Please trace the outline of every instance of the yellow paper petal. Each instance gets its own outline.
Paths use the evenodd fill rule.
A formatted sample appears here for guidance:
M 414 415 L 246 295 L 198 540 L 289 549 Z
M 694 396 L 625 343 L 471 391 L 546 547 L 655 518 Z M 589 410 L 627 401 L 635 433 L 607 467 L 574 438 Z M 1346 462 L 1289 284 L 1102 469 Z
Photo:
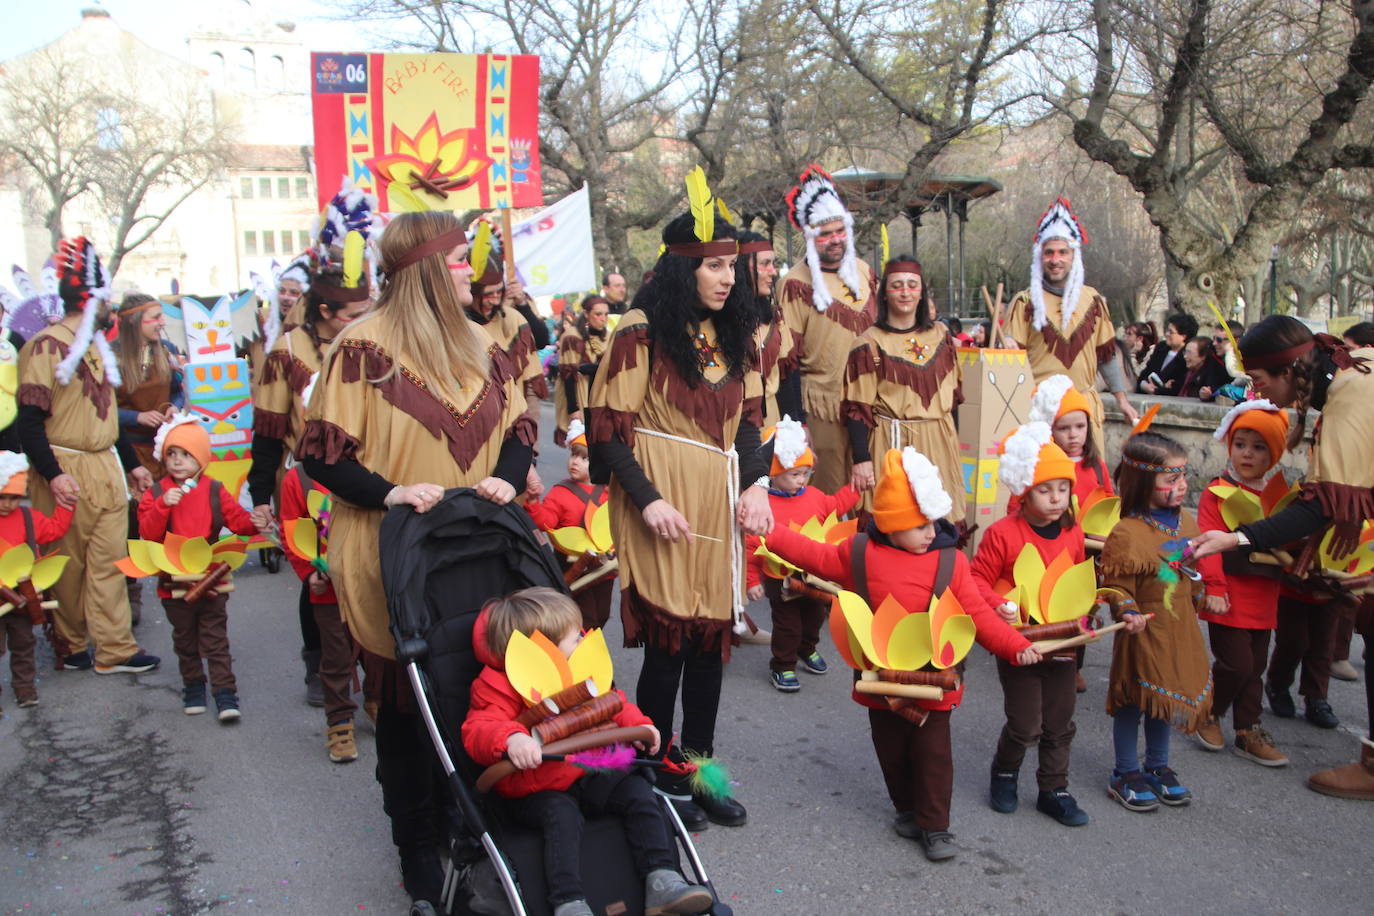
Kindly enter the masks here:
M 147 550 L 147 542 L 140 540 L 127 540 L 128 553 L 130 561 L 141 571 L 138 575 L 143 576 L 152 575 L 159 571 Z
M 570 556 L 578 557 L 594 549 L 594 545 L 584 528 L 574 526 L 550 530 L 549 535 L 557 549 Z
M 20 580 L 29 575 L 34 563 L 34 555 L 27 545 L 22 544 L 11 548 L 0 556 L 0 581 L 6 586 L 12 588 L 16 587 Z
M 515 630 L 508 641 L 505 657 L 506 674 L 512 686 L 528 702 L 532 704 L 559 691 L 562 687 L 558 670 L 551 658 L 529 638 Z
M 1061 576 L 1063 576 L 1073 564 L 1072 559 L 1067 550 L 1063 550 L 1054 557 L 1046 569 L 1045 575 L 1039 583 L 1037 601 L 1037 606 L 1041 616 L 1041 622 L 1049 622 L 1049 611 L 1052 598 Z
M 1208 490 L 1220 500 L 1224 500 L 1242 488 L 1236 486 L 1225 484 L 1218 484 L 1209 487 Z
M 215 562 L 224 562 L 229 566 L 231 571 L 239 569 L 245 563 L 247 558 L 246 553 L 229 551 L 225 551 L 215 555 Z
M 1082 527 L 1085 533 L 1101 538 L 1105 538 L 1120 520 L 1120 498 L 1113 496 L 1101 499 L 1089 508 L 1082 517 Z
M 907 614 L 893 629 L 887 644 L 887 657 L 888 667 L 899 670 L 916 670 L 930 663 L 932 648 L 929 615 L 924 613 Z
M 1076 619 L 1090 613 L 1096 602 L 1096 590 L 1097 586 L 1095 566 L 1091 559 L 1074 565 L 1062 574 L 1056 582 L 1046 612 L 1047 622 L 1058 622 Z
M 299 518 L 285 521 L 283 545 L 297 556 L 307 561 L 312 561 L 318 557 L 317 538 L 318 529 L 312 520 L 307 518 Z
M 907 615 L 907 610 L 890 594 L 881 601 L 877 610 L 874 614 L 871 629 L 871 636 L 875 652 L 871 659 L 881 667 L 896 667 L 890 663 L 888 644 L 895 626 Z
M 162 549 L 169 563 L 179 571 L 194 572 L 186 568 L 181 558 L 181 548 L 187 537 L 168 532 L 161 543 Z
M 812 517 L 803 524 L 800 529 L 800 533 L 810 539 L 817 541 L 824 541 L 825 530 L 823 524 L 819 519 Z
M 1038 584 L 1042 581 L 1046 570 L 1042 559 L 1034 544 L 1025 544 L 1014 562 L 1013 571 L 1014 579 L 1022 588 L 1021 595 L 1022 599 L 1021 606 L 1024 613 L 1034 620 L 1041 620 L 1042 616 L 1038 604 Z
M 63 555 L 52 555 L 38 561 L 34 564 L 30 577 L 36 590 L 43 591 L 49 588 L 59 580 L 70 558 Z
M 181 574 L 182 571 L 171 563 L 164 550 L 162 544 L 154 541 L 144 541 L 147 553 L 153 564 L 160 571 L 173 575 Z
M 1361 544 L 1354 554 L 1354 562 L 1349 571 L 1355 575 L 1362 575 L 1374 571 L 1374 549 L 1368 541 Z
M 568 664 L 568 660 L 554 642 L 545 634 L 537 629 L 531 636 L 531 640 L 534 644 L 548 655 L 558 673 L 559 689 L 565 688 L 574 684 L 571 669 Z
M 307 504 L 307 508 L 312 518 L 318 519 L 320 511 L 328 497 L 325 493 L 312 489 L 308 494 L 306 500 Z
M 860 648 L 864 658 L 870 665 L 878 658 L 872 639 L 872 629 L 873 615 L 868 606 L 858 594 L 842 590 L 837 597 L 837 603 L 848 629 Z
M 590 678 L 595 682 L 599 695 L 604 695 L 611 690 L 613 682 L 613 663 L 603 632 L 599 627 L 587 632 L 568 660 L 573 683 L 580 683 Z
M 1220 511 L 1224 522 L 1231 531 L 1244 524 L 1249 524 L 1262 520 L 1264 515 L 1259 496 L 1241 488 L 1235 488 L 1233 492 L 1224 497 L 1220 504 Z
M 761 539 L 759 547 L 755 551 L 757 555 L 764 557 L 766 569 L 771 566 L 777 572 L 769 574 L 776 578 L 783 578 L 791 572 L 800 572 L 799 568 L 789 563 L 784 559 L 768 550 L 765 541 Z
M 865 662 L 861 646 L 850 631 L 843 613 L 840 609 L 838 596 L 832 599 L 831 612 L 829 616 L 829 626 L 832 639 L 843 661 L 852 668 L 862 670 L 872 666 Z
M 189 573 L 199 573 L 207 570 L 212 561 L 213 555 L 211 546 L 206 539 L 197 537 L 185 540 L 181 546 L 180 559 L 181 566 Z
M 599 553 L 605 554 L 614 549 L 614 540 L 612 534 L 608 504 L 604 504 L 591 514 L 591 524 L 588 530 L 591 542 Z

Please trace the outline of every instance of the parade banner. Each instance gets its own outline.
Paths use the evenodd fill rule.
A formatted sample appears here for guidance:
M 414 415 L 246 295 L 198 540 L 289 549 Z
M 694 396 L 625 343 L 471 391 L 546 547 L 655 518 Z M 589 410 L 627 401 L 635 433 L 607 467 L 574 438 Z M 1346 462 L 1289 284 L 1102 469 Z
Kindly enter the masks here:
M 594 289 L 596 285 L 595 260 L 592 238 L 588 190 L 585 186 L 524 221 L 515 224 L 512 230 L 516 266 L 527 293 L 536 296 Z
M 378 198 L 381 213 L 427 209 L 458 211 L 542 206 L 538 129 L 539 58 L 531 55 L 398 54 L 314 52 L 311 57 L 312 94 L 317 185 L 321 210 L 338 188 L 341 176 Z

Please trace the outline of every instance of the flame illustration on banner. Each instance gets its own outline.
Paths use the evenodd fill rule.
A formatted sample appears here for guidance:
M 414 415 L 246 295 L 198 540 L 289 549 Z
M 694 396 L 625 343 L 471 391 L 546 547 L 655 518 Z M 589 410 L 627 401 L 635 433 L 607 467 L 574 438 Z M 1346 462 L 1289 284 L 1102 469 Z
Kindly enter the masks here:
M 613 665 L 603 632 L 598 628 L 588 631 L 569 657 L 565 657 L 554 642 L 538 630 L 528 637 L 518 631 L 513 632 L 508 643 L 505 658 L 505 670 L 511 685 L 528 704 L 533 705 L 567 688 L 590 679 L 594 682 L 599 696 L 609 693 L 613 683 Z
M 450 192 L 460 190 L 471 184 L 492 162 L 483 151 L 484 134 L 478 128 L 462 128 L 447 132 L 440 130 L 437 114 L 432 114 L 411 137 L 407 135 L 396 125 L 392 124 L 391 153 L 366 160 L 366 164 L 384 185 L 396 185 L 417 193 L 402 196 L 424 201 L 424 193 L 445 200 Z
M 824 519 L 816 516 L 800 524 L 795 521 L 789 522 L 789 528 L 814 541 L 829 544 L 839 543 L 857 534 L 858 519 L 839 521 L 837 514 L 833 512 Z M 763 572 L 771 578 L 784 579 L 791 575 L 802 574 L 802 570 L 768 550 L 764 539 L 754 553 L 763 559 Z
M 831 634 L 843 660 L 852 667 L 861 670 L 885 669 L 913 671 L 931 666 L 938 670 L 950 669 L 966 656 L 974 641 L 975 625 L 950 588 L 937 599 L 933 597 L 927 612 L 910 613 L 891 595 L 884 599 L 875 614 L 860 596 L 852 592 L 842 591 L 833 599 L 830 620 Z
M 1020 606 L 1023 624 L 1030 622 L 1042 624 L 1075 620 L 1091 613 L 1097 601 L 1097 581 L 1094 563 L 1091 559 L 1075 564 L 1067 551 L 1062 551 L 1046 567 L 1035 545 L 1025 544 L 1012 566 L 1016 585 L 1000 581 L 994 589 Z
M 332 504 L 331 495 L 312 488 L 307 495 L 307 506 L 310 517 L 300 517 L 286 521 L 283 526 L 285 537 L 283 545 L 294 554 L 310 563 L 312 567 L 325 576 L 329 574 L 327 554 L 328 535 Z

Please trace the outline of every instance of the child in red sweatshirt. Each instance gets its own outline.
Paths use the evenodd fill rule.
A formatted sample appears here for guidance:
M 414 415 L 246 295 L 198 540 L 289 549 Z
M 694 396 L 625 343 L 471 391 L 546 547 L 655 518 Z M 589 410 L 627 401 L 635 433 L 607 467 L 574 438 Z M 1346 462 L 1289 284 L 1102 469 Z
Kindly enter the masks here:
M 318 672 L 324 696 L 327 753 L 331 762 L 344 763 L 356 760 L 358 756 L 353 718 L 357 708 L 352 699 L 352 678 L 356 666 L 353 642 L 341 618 L 337 597 L 328 573 L 289 549 L 286 556 L 307 589 L 315 621 L 320 632 L 321 648 Z M 302 465 L 296 464 L 283 475 L 280 491 L 280 514 L 283 525 L 292 520 L 311 518 L 307 494 L 317 491 L 327 495 L 330 491 L 307 476 Z M 317 522 L 321 529 L 317 550 L 321 558 L 326 558 L 327 518 Z
M 546 532 L 565 527 L 583 527 L 585 515 L 589 505 L 602 506 L 607 500 L 606 486 L 592 485 L 589 478 L 589 456 L 584 427 L 581 421 L 574 419 L 569 424 L 567 443 L 569 448 L 568 477 L 551 487 L 541 501 L 531 498 L 526 501 L 525 508 L 538 528 Z M 573 597 L 582 612 L 583 629 L 603 628 L 609 619 L 616 576 L 611 573 L 578 591 Z
M 473 649 L 485 666 L 471 686 L 469 712 L 462 726 L 462 742 L 469 756 L 480 766 L 490 766 L 505 757 L 518 769 L 494 785 L 516 823 L 544 832 L 544 861 L 548 903 L 555 916 L 592 916 L 581 882 L 582 833 L 585 815 L 609 814 L 621 818 L 635 866 L 645 881 L 645 913 L 703 913 L 714 901 L 707 888 L 688 884 L 677 870 L 662 809 L 642 771 L 585 770 L 568 762 L 543 760 L 540 744 L 516 718 L 529 706 L 509 681 L 504 669 L 506 649 L 514 631 L 530 636 L 537 630 L 555 643 L 565 657 L 571 656 L 581 639 L 581 612 L 567 596 L 549 588 L 527 588 L 492 602 L 480 614 L 473 631 Z M 624 704 L 613 720 L 618 727 L 652 726 L 651 720 L 616 689 Z M 656 730 L 652 747 L 642 749 L 656 753 L 659 741 Z
M 770 550 L 794 565 L 861 595 L 873 609 L 891 594 L 909 612 L 927 611 L 943 567 L 949 571 L 949 587 L 975 623 L 977 643 L 1000 657 L 1024 666 L 1042 661 L 1038 652 L 984 601 L 963 554 L 957 550 L 958 532 L 944 517 L 953 506 L 940 481 L 938 470 L 926 457 L 909 448 L 887 451 L 875 490 L 873 518 L 867 530 L 839 544 L 822 544 L 777 524 L 765 540 Z M 880 698 L 855 692 L 852 699 L 868 708 L 873 743 L 897 817 L 892 827 L 900 836 L 917 839 L 930 862 L 951 859 L 957 854 L 948 828 L 954 776 L 949 713 L 962 701 L 963 685 L 940 700 L 916 700 L 927 713 L 921 725 L 891 710 Z
M 8 451 L 0 451 L 0 539 L 0 551 L 25 543 L 37 556 L 40 546 L 58 540 L 66 534 L 73 517 L 73 509 L 58 505 L 51 518 L 31 508 L 19 505 L 27 493 L 28 461 L 24 455 Z M 11 683 L 19 708 L 35 707 L 39 701 L 36 685 L 36 638 L 32 628 L 43 623 L 43 610 L 30 602 L 29 607 L 13 609 L 0 617 L 0 656 L 10 652 Z
M 169 533 L 215 541 L 226 526 L 236 534 L 251 535 L 257 531 L 250 514 L 239 505 L 224 486 L 203 473 L 212 458 L 209 434 L 192 413 L 179 413 L 160 427 L 154 442 L 154 458 L 161 461 L 168 474 L 142 495 L 138 511 L 140 536 L 146 540 L 162 542 Z M 188 716 L 206 712 L 206 681 L 204 665 L 208 663 L 210 680 L 219 721 L 230 724 L 241 717 L 227 634 L 227 594 L 214 593 L 193 604 L 171 596 L 170 582 L 160 580 L 158 593 L 173 629 L 173 641 L 183 680 L 183 710 Z
M 748 600 L 755 601 L 767 595 L 774 623 L 771 637 L 770 682 L 779 692 L 792 693 L 799 691 L 801 686 L 796 674 L 798 663 L 809 674 L 824 675 L 829 665 L 817 650 L 819 635 L 829 607 L 829 597 L 812 594 L 794 577 L 782 580 L 764 577 L 763 558 L 755 554 L 760 539 L 749 535 L 746 540 Z M 764 432 L 764 443 L 772 441 L 774 448 L 770 471 L 769 500 L 776 526 L 788 527 L 791 522 L 802 524 L 811 519 L 846 514 L 857 505 L 861 495 L 849 484 L 832 496 L 808 484 L 814 469 L 814 452 L 807 446 L 805 429 L 799 422 L 785 417 L 774 427 Z
M 1085 562 L 1084 534 L 1070 512 L 1075 464 L 1055 441 L 1049 424 L 1032 420 L 1007 437 L 999 467 L 1000 480 L 1020 502 L 1020 511 L 995 522 L 982 537 L 971 568 L 986 601 L 1010 624 L 1020 619 L 1019 607 L 994 589 L 1001 582 L 1016 584 L 1015 564 L 1026 544 L 1033 544 L 1046 568 L 1065 552 L 1074 564 Z M 1037 782 L 1039 790 L 1036 808 L 1066 826 L 1081 826 L 1090 820 L 1067 790 L 1071 741 L 1075 735 L 1075 652 L 1057 654 L 1038 664 L 1016 668 L 998 659 L 998 672 L 1004 693 L 1005 722 L 994 754 L 989 794 L 992 809 L 1002 813 L 1013 813 L 1018 806 L 1017 787 L 1019 769 L 1029 747 L 1038 748 Z M 1038 590 L 1040 582 L 1021 583 Z

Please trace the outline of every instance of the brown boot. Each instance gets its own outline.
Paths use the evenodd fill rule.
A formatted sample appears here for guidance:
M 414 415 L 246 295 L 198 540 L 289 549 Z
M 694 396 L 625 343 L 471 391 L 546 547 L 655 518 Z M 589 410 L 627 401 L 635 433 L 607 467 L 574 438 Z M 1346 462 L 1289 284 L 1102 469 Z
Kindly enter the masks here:
M 1222 750 L 1225 745 L 1225 739 L 1222 727 L 1219 721 L 1215 716 L 1211 716 L 1199 724 L 1196 734 L 1199 743 L 1203 749 L 1214 752 Z
M 329 758 L 332 762 L 339 763 L 352 762 L 358 758 L 358 752 L 355 737 L 354 726 L 351 720 L 333 725 L 328 727 L 326 740 Z
M 1319 793 L 1339 798 L 1374 801 L 1374 741 L 1367 737 L 1362 739 L 1360 760 L 1356 763 L 1315 773 L 1307 781 L 1308 788 Z
M 1237 729 L 1233 751 L 1236 755 L 1266 767 L 1277 767 L 1286 766 L 1290 760 L 1276 748 L 1270 735 L 1261 727 L 1255 726 L 1249 729 Z

